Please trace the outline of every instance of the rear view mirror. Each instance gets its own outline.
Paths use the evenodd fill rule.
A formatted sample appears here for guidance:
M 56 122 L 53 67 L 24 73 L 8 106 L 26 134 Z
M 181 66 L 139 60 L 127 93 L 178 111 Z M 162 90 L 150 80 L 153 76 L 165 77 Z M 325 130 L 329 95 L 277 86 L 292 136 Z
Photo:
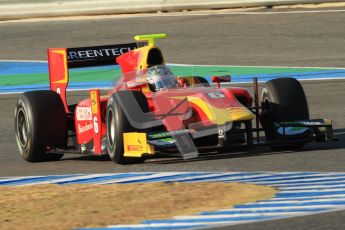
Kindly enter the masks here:
M 212 80 L 213 83 L 217 83 L 217 87 L 220 88 L 220 83 L 223 82 L 231 82 L 231 76 L 229 75 L 225 75 L 223 76 L 212 76 L 211 80 Z

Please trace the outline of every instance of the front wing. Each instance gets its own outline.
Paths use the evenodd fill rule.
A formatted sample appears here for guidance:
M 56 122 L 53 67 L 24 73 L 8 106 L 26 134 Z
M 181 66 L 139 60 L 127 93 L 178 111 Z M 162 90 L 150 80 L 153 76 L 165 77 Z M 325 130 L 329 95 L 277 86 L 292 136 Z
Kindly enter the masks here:
M 251 127 L 251 123 L 247 122 L 244 129 L 237 130 L 237 133 L 243 133 L 245 136 L 245 142 L 235 143 L 228 139 L 230 135 L 225 135 L 225 127 L 218 126 L 216 130 L 219 131 L 212 134 L 218 136 L 218 143 L 209 145 L 195 146 L 197 149 L 214 148 L 212 149 L 227 148 L 235 146 L 279 146 L 290 145 L 298 143 L 305 143 L 313 141 L 322 142 L 334 141 L 332 123 L 331 119 L 314 119 L 312 120 L 307 120 L 287 122 L 276 123 L 277 129 L 281 129 L 281 134 L 279 140 L 267 141 L 261 137 L 255 138 L 253 134 L 258 130 Z M 197 157 L 199 153 L 189 150 L 194 150 L 194 148 L 190 148 L 190 143 L 182 143 L 187 139 L 183 136 L 193 137 L 193 131 L 186 129 L 182 129 L 184 130 L 155 132 L 151 133 L 124 133 L 124 156 L 137 157 L 141 157 L 145 155 L 153 155 L 156 151 L 165 152 L 170 152 L 174 150 L 181 153 L 182 157 L 185 159 Z M 308 135 L 300 135 L 300 132 L 292 133 L 288 130 L 292 128 L 298 128 L 295 130 L 308 129 Z M 183 151 L 178 147 L 182 147 Z

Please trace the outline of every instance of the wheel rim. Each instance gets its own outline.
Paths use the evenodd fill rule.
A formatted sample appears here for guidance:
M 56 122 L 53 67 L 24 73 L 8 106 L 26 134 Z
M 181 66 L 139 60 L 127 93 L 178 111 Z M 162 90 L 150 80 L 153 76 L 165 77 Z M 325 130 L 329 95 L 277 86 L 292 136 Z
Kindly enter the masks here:
M 17 122 L 17 135 L 19 142 L 22 147 L 24 147 L 27 145 L 29 133 L 27 117 L 25 112 L 22 108 L 18 110 L 16 122 Z
M 112 109 L 110 109 L 108 110 L 107 119 L 107 135 L 108 143 L 110 150 L 113 150 L 114 146 L 115 136 L 115 131 L 114 127 L 115 123 Z

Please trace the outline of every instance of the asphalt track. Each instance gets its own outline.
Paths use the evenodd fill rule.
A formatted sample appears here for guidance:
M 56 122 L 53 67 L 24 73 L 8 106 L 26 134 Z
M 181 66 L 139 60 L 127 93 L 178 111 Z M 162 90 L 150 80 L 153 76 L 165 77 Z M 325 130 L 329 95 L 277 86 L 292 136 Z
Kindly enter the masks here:
M 71 47 L 128 42 L 134 34 L 164 32 L 171 36 L 167 39 L 159 42 L 168 62 L 192 64 L 253 65 L 278 66 L 320 66 L 345 67 L 344 25 L 345 19 L 345 12 L 326 13 L 279 14 L 259 15 L 216 15 L 152 17 L 98 20 L 7 23 L 0 23 L 0 59 L 33 60 L 46 60 L 46 47 Z M 68 156 L 58 162 L 37 163 L 33 164 L 24 162 L 19 156 L 14 139 L 13 124 L 14 106 L 18 95 L 0 95 L 1 134 L 0 139 L 0 176 L 111 172 L 137 171 L 326 171 L 345 171 L 345 81 L 337 80 L 335 81 L 316 81 L 303 83 L 310 106 L 311 116 L 315 118 L 332 118 L 339 142 L 327 144 L 310 144 L 301 152 L 272 152 L 266 148 L 239 150 L 220 155 L 206 155 L 196 160 L 186 161 L 165 158 L 150 161 L 142 165 L 126 166 L 115 165 L 107 159 L 83 158 L 76 156 Z M 231 226 L 231 229 L 293 229 L 341 229 L 345 228 L 344 211 L 319 215 L 245 225 Z M 82 92 L 71 93 L 70 101 L 77 101 L 86 94 Z

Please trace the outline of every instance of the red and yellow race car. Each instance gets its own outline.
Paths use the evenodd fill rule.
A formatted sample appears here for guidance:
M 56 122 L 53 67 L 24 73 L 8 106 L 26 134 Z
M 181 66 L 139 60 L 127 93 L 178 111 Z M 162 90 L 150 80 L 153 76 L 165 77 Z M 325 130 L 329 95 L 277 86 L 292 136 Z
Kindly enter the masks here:
M 157 153 L 174 154 L 178 153 L 185 159 L 198 157 L 200 151 L 220 150 L 238 146 L 254 146 L 267 145 L 272 148 L 299 149 L 312 140 L 321 142 L 333 140 L 331 119 L 318 119 L 310 120 L 307 100 L 301 84 L 293 78 L 280 78 L 268 81 L 262 91 L 260 100 L 257 79 L 253 81 L 254 95 L 252 96 L 246 89 L 229 85 L 223 86 L 222 82 L 230 82 L 231 76 L 213 76 L 211 83 L 201 76 L 175 76 L 165 63 L 162 52 L 155 44 L 155 39 L 167 37 L 165 34 L 135 35 L 136 43 L 91 47 L 69 48 L 48 48 L 48 58 L 50 82 L 50 90 L 25 92 L 19 97 L 15 112 L 15 129 L 17 143 L 22 157 L 30 162 L 60 159 L 65 153 L 76 152 L 85 155 L 109 155 L 114 162 L 119 164 L 138 163 Z M 89 67 L 98 65 L 120 65 L 122 73 L 107 95 L 101 96 L 99 89 L 91 89 L 89 97 L 76 104 L 67 105 L 66 90 L 69 79 L 69 68 Z

